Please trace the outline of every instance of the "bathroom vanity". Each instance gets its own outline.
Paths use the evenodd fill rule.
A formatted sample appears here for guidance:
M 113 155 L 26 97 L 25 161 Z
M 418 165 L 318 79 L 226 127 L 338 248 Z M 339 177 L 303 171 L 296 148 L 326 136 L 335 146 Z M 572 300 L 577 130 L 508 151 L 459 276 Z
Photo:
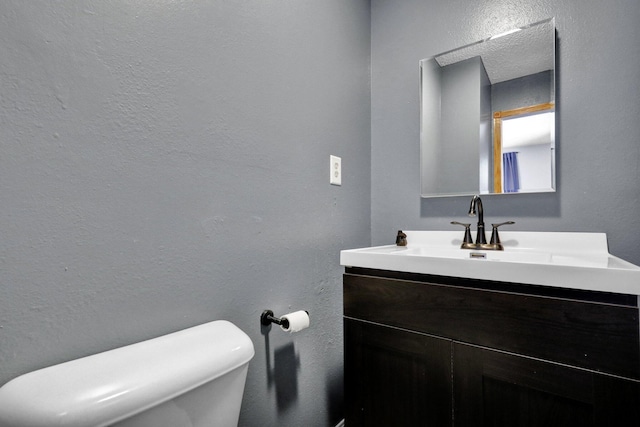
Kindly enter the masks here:
M 640 268 L 608 254 L 605 235 L 594 233 L 503 233 L 504 254 L 460 250 L 460 233 L 407 231 L 408 246 L 402 248 L 394 245 L 341 251 L 341 264 L 345 265 L 344 294 L 346 426 L 384 426 L 449 425 L 462 426 L 640 426 L 640 342 L 638 304 L 640 289 Z

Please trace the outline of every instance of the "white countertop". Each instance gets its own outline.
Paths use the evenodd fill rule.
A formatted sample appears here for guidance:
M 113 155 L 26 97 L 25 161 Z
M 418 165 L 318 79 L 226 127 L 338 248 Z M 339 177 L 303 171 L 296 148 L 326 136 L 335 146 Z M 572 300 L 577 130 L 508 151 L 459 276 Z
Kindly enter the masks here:
M 549 286 L 555 287 L 640 295 L 640 267 L 609 254 L 606 233 L 512 232 L 499 232 L 505 251 L 491 251 L 460 249 L 463 236 L 463 231 L 404 231 L 407 235 L 407 246 L 390 245 L 346 250 L 341 251 L 340 260 L 341 265 L 348 266 L 456 277 Z

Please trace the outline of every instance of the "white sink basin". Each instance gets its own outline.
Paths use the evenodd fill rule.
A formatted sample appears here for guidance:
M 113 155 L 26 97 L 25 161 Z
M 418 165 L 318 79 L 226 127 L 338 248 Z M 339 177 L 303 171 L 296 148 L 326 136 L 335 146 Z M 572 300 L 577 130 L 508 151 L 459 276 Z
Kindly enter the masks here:
M 414 257 L 427 257 L 442 258 L 465 259 L 472 259 L 490 261 L 516 262 L 533 263 L 548 263 L 552 261 L 552 256 L 550 253 L 529 251 L 518 251 L 510 252 L 500 251 L 468 250 L 454 249 L 438 247 L 422 246 L 405 247 L 391 246 L 376 247 L 360 249 L 361 253 L 369 253 L 376 254 L 385 253 L 391 255 Z
M 501 232 L 501 239 L 505 251 L 492 251 L 460 249 L 462 233 L 454 231 L 406 231 L 408 244 L 404 247 L 389 245 L 341 251 L 341 264 L 347 266 L 489 280 L 621 293 L 640 295 L 640 268 L 608 253 L 605 233 L 567 233 Z

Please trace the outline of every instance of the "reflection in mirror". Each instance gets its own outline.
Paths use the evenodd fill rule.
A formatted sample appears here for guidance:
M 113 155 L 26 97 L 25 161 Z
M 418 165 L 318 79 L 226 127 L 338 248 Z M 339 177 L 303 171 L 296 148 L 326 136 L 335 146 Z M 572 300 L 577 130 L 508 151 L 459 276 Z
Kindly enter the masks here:
M 421 123 L 421 197 L 431 197 L 499 193 L 544 192 L 555 189 L 555 21 L 551 19 L 505 33 L 479 42 L 420 61 Z
M 493 166 L 494 193 L 533 192 L 548 191 L 553 185 L 554 178 L 555 122 L 555 115 L 553 103 L 547 103 L 534 106 L 497 112 L 493 114 Z

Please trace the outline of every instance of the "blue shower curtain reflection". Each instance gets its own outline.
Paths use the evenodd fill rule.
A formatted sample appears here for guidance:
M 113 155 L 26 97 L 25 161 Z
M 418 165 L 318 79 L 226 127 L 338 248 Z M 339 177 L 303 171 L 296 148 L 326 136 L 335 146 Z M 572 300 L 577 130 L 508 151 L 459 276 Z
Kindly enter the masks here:
M 517 192 L 520 187 L 519 180 L 519 176 L 517 156 L 518 152 L 510 152 L 508 153 L 503 153 L 503 166 L 504 186 L 503 191 L 506 193 L 513 192 Z

